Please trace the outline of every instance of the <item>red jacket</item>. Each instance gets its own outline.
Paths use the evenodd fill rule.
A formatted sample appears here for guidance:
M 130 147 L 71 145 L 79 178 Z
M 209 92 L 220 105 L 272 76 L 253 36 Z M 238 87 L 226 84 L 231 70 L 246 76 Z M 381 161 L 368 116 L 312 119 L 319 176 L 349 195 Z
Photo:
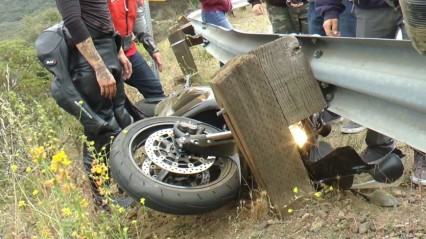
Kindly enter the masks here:
M 133 33 L 139 41 L 143 44 L 145 49 L 149 52 L 150 55 L 158 51 L 156 46 L 152 35 L 149 31 L 146 24 L 142 8 L 143 6 L 143 0 L 108 0 L 108 6 L 110 10 L 112 20 L 114 24 L 115 30 L 118 31 L 123 38 L 123 47 L 125 51 L 126 56 L 130 57 L 136 53 L 137 49 L 133 41 L 132 42 Z
M 200 0 L 202 7 L 202 11 L 217 11 L 228 12 L 232 10 L 232 5 L 231 0 Z

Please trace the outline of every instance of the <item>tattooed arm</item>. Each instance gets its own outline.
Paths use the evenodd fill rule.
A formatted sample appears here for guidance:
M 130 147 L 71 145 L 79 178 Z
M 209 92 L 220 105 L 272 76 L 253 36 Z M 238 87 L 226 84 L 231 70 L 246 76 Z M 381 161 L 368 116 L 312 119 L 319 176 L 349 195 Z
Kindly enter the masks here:
M 70 33 L 73 42 L 83 56 L 93 68 L 96 74 L 97 81 L 100 87 L 101 95 L 111 99 L 116 93 L 116 81 L 105 65 L 97 51 L 90 36 L 89 32 L 82 18 L 82 12 L 85 12 L 87 18 L 87 13 L 97 9 L 96 14 L 100 15 L 105 12 L 109 18 L 109 13 L 108 8 L 105 2 L 100 1 L 93 4 L 89 5 L 83 0 L 56 0 L 57 7 L 62 16 L 65 25 Z M 82 8 L 81 4 L 85 4 Z
M 90 37 L 82 42 L 76 45 L 80 52 L 88 62 L 92 66 L 95 71 L 97 80 L 100 87 L 101 95 L 111 99 L 111 98 L 115 96 L 116 92 L 116 82 L 114 78 L 105 65 L 102 59 L 96 50 L 92 40 Z

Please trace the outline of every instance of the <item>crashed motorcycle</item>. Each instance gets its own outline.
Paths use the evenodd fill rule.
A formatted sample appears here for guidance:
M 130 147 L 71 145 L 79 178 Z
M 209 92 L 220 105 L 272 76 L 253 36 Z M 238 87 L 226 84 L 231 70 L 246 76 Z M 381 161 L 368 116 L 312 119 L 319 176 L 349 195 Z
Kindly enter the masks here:
M 139 101 L 135 105 L 145 119 L 139 120 L 122 131 L 113 142 L 110 155 L 110 164 L 112 176 L 124 191 L 137 201 L 143 198 L 147 207 L 166 213 L 187 215 L 207 212 L 218 208 L 237 197 L 240 191 L 242 163 L 232 133 L 228 128 L 215 99 L 211 87 L 186 87 L 180 91 L 164 99 L 145 100 Z M 334 149 L 327 143 L 319 140 L 319 136 L 327 136 L 332 128 L 322 122 L 320 114 L 315 114 L 289 128 L 297 145 L 304 164 L 315 187 L 319 189 L 325 184 L 344 189 L 350 189 L 355 175 L 368 172 L 377 182 L 390 183 L 398 179 L 403 173 L 403 166 L 398 155 L 394 152 L 377 164 L 369 164 L 364 162 L 355 150 L 348 146 Z
M 135 200 L 145 199 L 146 206 L 158 211 L 175 214 L 195 214 L 207 212 L 218 208 L 237 197 L 240 192 L 242 164 L 232 133 L 228 128 L 215 99 L 211 87 L 192 87 L 188 86 L 164 99 L 148 99 L 130 105 L 129 111 L 135 111 L 134 115 L 141 118 L 126 128 L 117 136 L 112 145 L 110 155 L 110 166 L 113 177 L 120 187 Z M 376 181 L 384 183 L 393 182 L 403 174 L 403 166 L 397 153 L 392 153 L 377 163 L 367 165 L 351 147 L 334 149 L 327 143 L 319 140 L 320 135 L 325 136 L 331 129 L 322 122 L 318 113 L 289 127 L 299 147 L 300 155 L 312 181 L 319 188 L 324 184 L 335 185 L 343 189 L 349 189 L 353 182 L 353 176 L 362 173 L 369 173 Z M 80 116 L 79 120 L 100 129 L 105 126 L 104 122 L 84 104 L 79 103 L 82 98 L 78 93 L 68 75 L 68 48 L 64 37 L 66 33 L 60 23 L 42 32 L 36 43 L 37 56 L 44 66 L 56 76 L 54 82 L 62 82 L 61 87 L 63 94 L 56 97 L 66 98 L 61 106 L 71 114 Z

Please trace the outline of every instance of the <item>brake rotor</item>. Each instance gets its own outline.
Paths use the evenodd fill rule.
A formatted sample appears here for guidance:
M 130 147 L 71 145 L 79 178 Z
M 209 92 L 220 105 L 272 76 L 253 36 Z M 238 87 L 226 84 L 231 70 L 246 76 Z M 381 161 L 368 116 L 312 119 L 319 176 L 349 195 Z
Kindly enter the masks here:
M 142 172 L 146 175 L 157 179 L 163 182 L 175 185 L 184 186 L 193 186 L 191 187 L 197 186 L 204 185 L 210 182 L 210 173 L 208 170 L 202 171 L 204 172 L 188 175 L 177 174 L 168 172 L 163 179 L 161 168 L 152 162 L 152 159 L 146 158 L 142 165 Z
M 148 156 L 150 160 L 157 165 L 162 168 L 166 170 L 174 173 L 183 174 L 193 174 L 200 173 L 208 169 L 215 162 L 215 157 L 209 157 L 205 158 L 200 156 L 194 155 L 189 154 L 181 150 L 175 145 L 174 139 L 173 128 L 168 128 L 157 131 L 148 137 L 145 143 L 145 149 Z

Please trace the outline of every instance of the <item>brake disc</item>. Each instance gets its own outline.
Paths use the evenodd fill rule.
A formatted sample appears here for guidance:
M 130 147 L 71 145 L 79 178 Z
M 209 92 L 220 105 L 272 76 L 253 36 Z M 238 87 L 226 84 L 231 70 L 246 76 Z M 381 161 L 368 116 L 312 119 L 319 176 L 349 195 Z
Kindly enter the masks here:
M 152 159 L 146 158 L 142 165 L 142 172 L 146 175 L 157 179 L 163 182 L 171 184 L 178 186 L 193 186 L 191 187 L 197 186 L 204 185 L 210 182 L 210 171 L 206 170 L 200 173 L 192 174 L 191 175 L 187 174 L 186 175 L 171 173 L 173 172 L 167 172 L 164 176 L 162 170 L 164 170 L 152 162 Z
M 215 161 L 215 157 L 209 157 L 205 158 L 198 155 L 192 155 L 182 150 L 175 145 L 174 139 L 173 128 L 163 129 L 155 132 L 148 137 L 145 143 L 145 149 L 148 156 L 150 160 L 157 165 L 162 168 L 166 170 L 174 173 L 185 174 L 193 174 L 200 173 L 208 169 Z

